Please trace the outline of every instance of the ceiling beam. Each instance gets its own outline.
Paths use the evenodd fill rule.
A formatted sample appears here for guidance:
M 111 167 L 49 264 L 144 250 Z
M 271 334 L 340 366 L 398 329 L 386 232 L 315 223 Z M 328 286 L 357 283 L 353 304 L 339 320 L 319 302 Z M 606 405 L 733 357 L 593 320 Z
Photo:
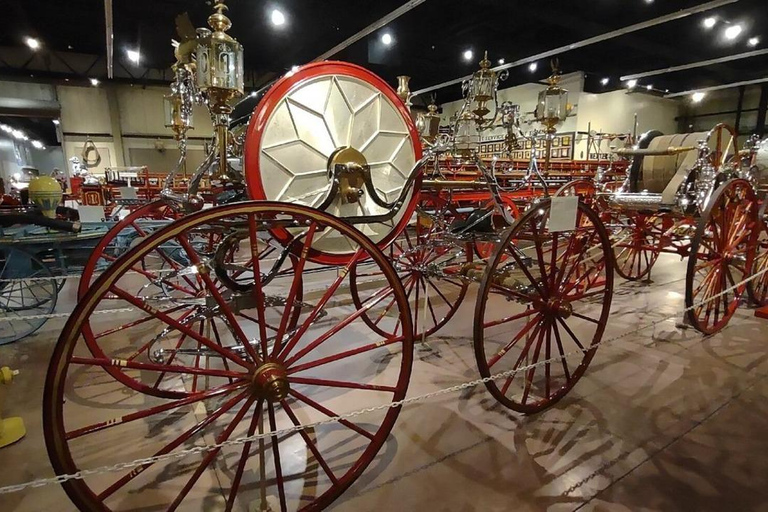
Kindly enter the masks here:
M 638 73 L 623 76 L 619 79 L 623 81 L 627 80 L 637 79 L 691 69 L 738 60 L 768 54 L 768 49 L 762 49 L 753 51 L 745 52 L 729 56 L 705 60 L 687 64 Z
M 753 80 L 743 81 L 720 85 L 701 88 L 688 90 L 688 91 L 666 94 L 663 98 L 672 98 L 684 96 L 699 92 L 707 92 L 728 89 L 743 86 L 758 84 L 768 82 L 768 77 Z
M 383 27 L 392 21 L 427 1 L 428 0 L 410 0 L 402 6 L 364 28 L 364 29 L 348 38 L 344 41 L 312 60 L 312 62 L 316 62 L 325 60 L 370 34 Z
M 739 1 L 740 0 L 713 0 L 700 5 L 685 9 L 646 21 L 635 24 L 563 46 L 493 68 L 495 72 L 520 66 L 551 57 L 573 50 L 585 47 L 634 32 L 669 22 L 677 20 Z M 414 96 L 461 83 L 465 80 L 471 78 L 472 74 L 412 92 Z

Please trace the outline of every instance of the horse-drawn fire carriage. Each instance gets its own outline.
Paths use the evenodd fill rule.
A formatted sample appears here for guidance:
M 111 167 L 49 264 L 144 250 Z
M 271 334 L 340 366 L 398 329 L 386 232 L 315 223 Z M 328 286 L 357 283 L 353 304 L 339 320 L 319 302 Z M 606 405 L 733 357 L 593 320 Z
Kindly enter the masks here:
M 475 354 L 481 376 L 503 376 L 485 384 L 500 404 L 523 413 L 535 413 L 555 403 L 571 389 L 587 369 L 606 328 L 613 288 L 612 243 L 597 211 L 585 203 L 541 197 L 515 219 L 500 198 L 492 172 L 484 170 L 493 208 L 459 216 L 446 204 L 422 201 L 421 191 L 452 187 L 428 170 L 442 152 L 451 151 L 476 159 L 476 132 L 494 120 L 496 78 L 485 65 L 468 85 L 465 109 L 452 137 L 436 137 L 434 122 L 421 122 L 421 134 L 401 98 L 380 78 L 358 66 L 339 62 L 312 63 L 282 77 L 263 95 L 245 127 L 230 128 L 231 100 L 243 94 L 242 47 L 226 33 L 230 26 L 223 3 L 218 3 L 206 29 L 182 30 L 173 89 L 182 162 L 188 113 L 195 101 L 207 105 L 216 128 L 209 156 L 193 176 L 188 194 L 164 193 L 164 199 L 136 211 L 108 233 L 100 248 L 128 231 L 136 242 L 97 277 L 95 269 L 106 260 L 98 247 L 91 256 L 79 289 L 80 300 L 56 346 L 46 382 L 44 410 L 45 437 L 53 466 L 58 475 L 135 459 L 150 459 L 122 473 L 106 472 L 64 482 L 69 497 L 81 510 L 123 510 L 138 506 L 174 510 L 194 502 L 207 509 L 240 510 L 322 509 L 339 496 L 374 460 L 387 439 L 405 398 L 413 362 L 414 341 L 437 331 L 454 314 L 472 282 L 479 282 L 474 325 Z M 230 203 L 206 209 L 195 193 L 195 182 L 207 174 L 229 192 Z M 568 104 L 556 83 L 542 97 L 542 116 L 551 120 L 564 117 Z M 148 216 L 168 222 L 151 233 L 143 232 L 137 220 Z M 493 249 L 478 255 L 477 242 L 493 242 Z M 339 419 L 346 412 L 363 409 L 366 413 Z M 121 311 L 112 315 L 93 315 L 100 310 Z M 181 459 L 174 454 L 194 450 Z

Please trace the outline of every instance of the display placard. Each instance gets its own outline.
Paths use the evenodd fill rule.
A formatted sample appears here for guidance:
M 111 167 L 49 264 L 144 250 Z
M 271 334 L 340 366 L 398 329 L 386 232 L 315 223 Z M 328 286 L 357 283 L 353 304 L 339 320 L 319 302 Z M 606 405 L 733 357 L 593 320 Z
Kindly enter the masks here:
M 570 231 L 575 229 L 578 209 L 579 196 L 556 196 L 551 199 L 551 208 L 549 224 L 549 228 L 550 232 L 555 232 Z

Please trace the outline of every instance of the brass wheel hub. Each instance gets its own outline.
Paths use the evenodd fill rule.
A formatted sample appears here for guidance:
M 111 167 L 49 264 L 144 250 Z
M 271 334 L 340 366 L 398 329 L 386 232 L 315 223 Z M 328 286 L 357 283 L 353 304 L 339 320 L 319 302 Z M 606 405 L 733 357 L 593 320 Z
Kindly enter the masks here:
M 365 176 L 369 171 L 369 166 L 365 157 L 361 152 L 351 147 L 344 147 L 336 150 L 330 157 L 328 163 L 328 172 L 330 177 L 335 177 L 339 182 L 339 190 L 341 197 L 343 203 L 356 203 L 364 193 L 363 189 L 365 180 Z
M 286 398 L 290 389 L 286 371 L 280 364 L 272 362 L 267 362 L 258 367 L 254 373 L 252 379 L 252 384 L 254 392 L 261 398 L 267 399 L 272 402 L 277 402 Z
M 564 319 L 569 318 L 573 312 L 572 304 L 567 300 L 555 299 L 554 298 L 549 301 L 548 305 L 548 309 L 553 312 L 557 314 Z

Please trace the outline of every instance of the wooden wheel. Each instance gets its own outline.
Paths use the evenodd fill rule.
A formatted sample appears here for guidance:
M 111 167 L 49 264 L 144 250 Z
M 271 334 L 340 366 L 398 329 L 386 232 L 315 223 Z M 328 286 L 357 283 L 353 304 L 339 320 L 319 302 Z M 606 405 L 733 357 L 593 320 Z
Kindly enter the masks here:
M 158 509 L 227 510 L 237 509 L 316 510 L 326 507 L 364 471 L 386 440 L 401 408 L 386 406 L 405 397 L 412 363 L 412 328 L 407 299 L 395 271 L 374 244 L 360 232 L 332 216 L 302 206 L 270 202 L 248 202 L 200 211 L 161 229 L 119 258 L 99 277 L 71 315 L 54 350 L 46 384 L 44 412 L 45 437 L 53 467 L 58 474 L 73 473 L 81 469 L 164 454 L 267 432 L 261 439 L 218 448 L 176 460 L 160 460 L 118 473 L 108 473 L 62 484 L 79 510 L 128 510 L 150 506 Z M 208 364 L 194 364 L 195 353 L 178 354 L 173 364 L 158 364 L 149 359 L 133 360 L 92 357 L 84 347 L 83 325 L 107 293 L 120 297 L 142 323 L 140 345 L 162 333 L 171 348 L 183 335 L 195 340 L 194 348 L 208 355 Z M 206 317 L 214 323 L 199 331 L 184 322 L 173 304 L 151 306 L 144 297 L 130 294 L 131 269 L 146 255 L 172 240 L 180 245 L 186 257 L 199 269 L 193 278 L 205 289 Z M 246 294 L 221 292 L 190 240 L 212 230 L 241 237 L 241 250 L 251 253 L 253 286 Z M 403 336 L 380 336 L 368 328 L 344 296 L 351 267 L 366 258 L 379 268 L 388 284 L 365 307 L 396 296 L 395 313 L 390 322 L 403 324 Z M 305 228 L 297 243 L 303 256 L 289 274 L 262 259 L 270 228 L 297 223 Z M 328 229 L 359 247 L 344 269 L 318 269 L 305 257 L 315 237 Z M 174 399 L 138 394 L 101 370 L 114 366 L 152 378 L 172 371 L 183 395 Z M 382 406 L 359 419 L 321 422 L 353 409 Z M 305 287 L 300 319 L 294 328 L 288 329 L 299 287 Z M 123 346 L 130 335 L 120 331 L 102 339 L 102 345 Z M 312 428 L 271 435 L 301 424 L 315 424 Z M 299 276 L 311 272 L 313 287 Z
M 414 339 L 418 340 L 435 333 L 451 319 L 461 304 L 466 294 L 469 284 L 460 274 L 463 266 L 472 261 L 472 253 L 466 246 L 442 239 L 437 225 L 417 222 L 415 227 L 406 229 L 386 252 L 394 266 L 405 289 L 413 317 Z M 350 290 L 355 306 L 363 312 L 361 317 L 369 327 L 381 335 L 389 334 L 380 327 L 394 304 L 394 298 L 367 309 L 362 307 L 370 297 L 378 293 L 382 276 L 379 270 L 371 271 L 365 262 L 351 269 Z M 402 325 L 396 323 L 394 335 L 402 333 Z
M 758 238 L 755 245 L 755 254 L 754 261 L 750 275 L 754 276 L 760 274 L 759 276 L 747 283 L 747 289 L 751 302 L 760 307 L 768 305 L 768 227 L 763 217 L 759 224 L 760 230 Z
M 499 251 L 491 258 L 478 294 L 475 315 L 474 338 L 475 354 L 481 376 L 485 377 L 509 371 L 507 378 L 487 382 L 486 387 L 501 404 L 521 413 L 536 413 L 554 404 L 569 392 L 584 373 L 594 355 L 607 324 L 613 288 L 613 272 L 609 238 L 596 213 L 584 204 L 578 205 L 576 230 L 561 232 L 550 232 L 548 223 L 552 201 L 544 200 L 521 217 L 505 235 Z
M 686 316 L 691 325 L 704 334 L 712 334 L 724 328 L 737 309 L 747 285 L 742 282 L 752 272 L 759 229 L 757 215 L 758 204 L 751 184 L 745 180 L 735 179 L 722 184 L 714 193 L 699 222 L 691 247 L 687 270 L 685 303 L 687 308 Z
M 633 281 L 640 280 L 650 272 L 660 253 L 662 226 L 662 218 L 656 215 L 635 212 L 624 214 L 618 214 L 617 219 L 623 226 L 612 233 L 612 241 L 617 273 L 625 279 Z
M 52 314 L 56 306 L 59 288 L 51 269 L 37 256 L 19 248 L 8 246 L 0 249 L 0 346 L 16 341 L 35 333 L 48 319 L 34 317 Z

